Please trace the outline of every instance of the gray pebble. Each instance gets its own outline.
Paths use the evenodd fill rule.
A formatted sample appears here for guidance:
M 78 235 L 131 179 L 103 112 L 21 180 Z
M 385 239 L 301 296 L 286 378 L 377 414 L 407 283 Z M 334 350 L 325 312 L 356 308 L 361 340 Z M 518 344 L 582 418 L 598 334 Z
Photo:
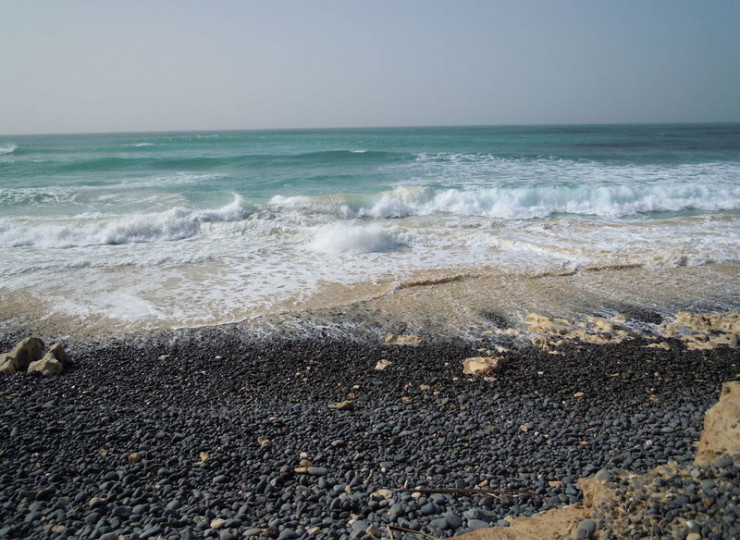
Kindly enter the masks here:
M 596 531 L 597 525 L 594 521 L 589 519 L 585 519 L 578 524 L 577 531 L 577 539 L 588 539 L 592 538 Z

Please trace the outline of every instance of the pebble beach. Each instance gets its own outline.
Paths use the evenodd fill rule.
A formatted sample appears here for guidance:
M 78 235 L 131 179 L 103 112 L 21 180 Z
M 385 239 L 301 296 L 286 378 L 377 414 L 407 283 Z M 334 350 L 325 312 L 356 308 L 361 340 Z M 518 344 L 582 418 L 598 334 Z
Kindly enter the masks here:
M 676 337 L 661 340 L 637 335 L 600 344 L 576 338 L 545 348 L 504 329 L 500 319 L 476 339 L 337 337 L 333 335 L 255 337 L 239 325 L 175 331 L 123 339 L 109 338 L 64 344 L 74 364 L 62 375 L 51 377 L 23 373 L 1 376 L 0 389 L 4 405 L 0 422 L 0 538 L 168 538 L 391 538 L 448 537 L 506 527 L 516 518 L 583 502 L 581 477 L 608 478 L 625 500 L 622 507 L 580 522 L 572 537 L 734 538 L 739 535 L 740 477 L 731 457 L 692 467 L 706 410 L 717 401 L 722 383 L 735 379 L 740 371 L 737 349 L 726 345 L 702 349 Z M 504 366 L 491 376 L 464 375 L 461 367 L 465 358 L 502 354 Z M 636 485 L 626 473 L 643 475 L 659 466 L 686 468 L 686 474 Z M 21 336 L 9 333 L 0 338 L 0 349 L 7 352 Z M 645 495 L 658 489 L 670 495 L 659 500 Z

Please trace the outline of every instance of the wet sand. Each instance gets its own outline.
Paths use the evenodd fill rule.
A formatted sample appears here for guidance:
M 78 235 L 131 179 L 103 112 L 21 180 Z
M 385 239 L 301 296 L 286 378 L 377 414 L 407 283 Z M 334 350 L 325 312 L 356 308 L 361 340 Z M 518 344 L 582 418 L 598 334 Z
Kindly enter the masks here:
M 267 308 L 234 305 L 230 313 L 204 313 L 201 318 L 176 320 L 143 319 L 127 320 L 94 312 L 83 318 L 67 315 L 48 303 L 25 292 L 0 289 L 0 331 L 7 333 L 32 333 L 78 341 L 116 337 L 134 337 L 182 328 L 229 325 L 251 330 L 256 337 L 298 333 L 303 336 L 318 333 L 374 339 L 389 332 L 453 338 L 475 338 L 492 325 L 522 328 L 526 314 L 533 312 L 579 321 L 589 316 L 610 317 L 621 314 L 653 313 L 666 317 L 683 310 L 702 312 L 740 311 L 740 263 L 726 263 L 674 268 L 620 267 L 570 270 L 542 275 L 523 275 L 502 273 L 493 268 L 465 268 L 425 273 L 409 279 L 398 280 L 391 277 L 381 281 L 352 285 L 324 284 L 317 292 L 306 299 L 280 303 Z

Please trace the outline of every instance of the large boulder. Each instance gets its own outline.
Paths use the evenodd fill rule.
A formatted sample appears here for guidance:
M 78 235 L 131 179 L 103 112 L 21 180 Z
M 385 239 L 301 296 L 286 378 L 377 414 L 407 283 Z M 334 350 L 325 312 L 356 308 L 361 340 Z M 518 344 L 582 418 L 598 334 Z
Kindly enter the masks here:
M 18 343 L 11 352 L 0 355 L 0 373 L 7 373 L 12 374 L 18 372 L 26 371 L 31 363 L 36 361 L 42 358 L 44 350 L 44 344 L 41 339 L 33 337 L 29 337 Z
M 71 359 L 63 347 L 60 343 L 54 343 L 48 351 L 47 355 L 51 355 L 65 366 L 65 368 L 70 366 L 72 363 Z
M 47 353 L 43 358 L 30 364 L 27 371 L 30 373 L 34 372 L 38 372 L 45 376 L 62 374 L 65 369 L 63 363 L 56 359 L 51 353 Z
M 61 344 L 55 343 L 43 358 L 31 363 L 28 368 L 27 372 L 38 372 L 46 376 L 62 374 L 71 363 L 71 360 Z

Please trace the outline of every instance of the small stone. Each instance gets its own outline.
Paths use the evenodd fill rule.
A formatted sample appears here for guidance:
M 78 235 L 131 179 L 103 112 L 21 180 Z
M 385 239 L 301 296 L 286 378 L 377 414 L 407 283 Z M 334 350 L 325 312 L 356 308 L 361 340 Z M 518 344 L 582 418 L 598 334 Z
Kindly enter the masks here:
M 451 528 L 449 524 L 445 518 L 436 518 L 430 522 L 430 527 L 438 530 L 443 531 Z
M 724 455 L 717 458 L 712 462 L 712 466 L 719 468 L 725 468 L 733 466 L 733 458 L 728 455 Z
M 375 525 L 374 524 L 370 524 L 365 530 L 365 534 L 375 538 L 381 538 L 383 534 L 382 530 Z
M 328 469 L 327 469 L 323 467 L 314 467 L 312 466 L 307 468 L 307 473 L 312 476 L 324 476 L 328 474 Z
M 580 398 L 585 396 L 585 393 L 580 391 L 573 394 L 574 399 L 575 398 Z
M 463 362 L 463 373 L 470 375 L 490 375 L 500 370 L 504 364 L 504 357 L 471 357 L 465 359 Z
M 263 448 L 267 448 L 272 446 L 272 442 L 269 438 L 265 437 L 258 437 L 257 441 L 259 445 Z
M 585 519 L 579 523 L 577 530 L 577 539 L 588 539 L 592 538 L 596 531 L 597 525 L 594 521 L 589 519 Z
M 377 371 L 382 371 L 384 370 L 393 364 L 392 362 L 386 359 L 380 359 L 376 364 L 374 369 Z
M 48 501 L 52 499 L 56 493 L 56 488 L 49 488 L 41 489 L 36 493 L 35 498 L 38 501 Z
M 344 411 L 349 411 L 354 410 L 354 403 L 351 401 L 340 401 L 342 402 L 331 403 L 327 406 L 331 409 L 339 410 Z
M 698 533 L 692 532 L 694 533 L 689 533 L 685 538 L 685 540 L 701 540 L 702 538 L 700 534 Z
M 225 524 L 226 520 L 221 518 L 217 518 L 213 520 L 209 524 L 211 529 L 218 530 L 222 528 Z
M 89 507 L 94 508 L 104 506 L 106 499 L 101 497 L 92 497 L 88 502 Z

